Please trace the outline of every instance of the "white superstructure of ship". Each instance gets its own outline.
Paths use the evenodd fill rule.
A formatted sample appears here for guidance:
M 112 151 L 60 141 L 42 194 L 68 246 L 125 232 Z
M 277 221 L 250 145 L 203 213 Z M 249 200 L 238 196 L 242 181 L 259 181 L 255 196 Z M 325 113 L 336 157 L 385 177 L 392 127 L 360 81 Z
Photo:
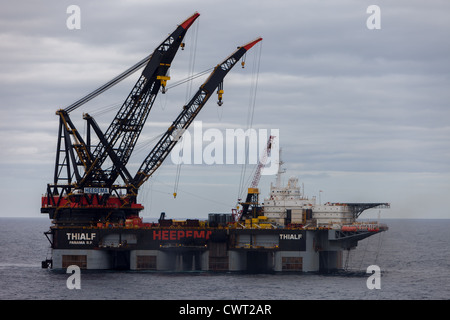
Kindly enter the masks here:
M 271 183 L 269 197 L 264 199 L 263 206 L 264 214 L 270 222 L 283 226 L 287 224 L 302 224 L 306 227 L 326 227 L 334 229 L 340 229 L 344 226 L 356 223 L 356 217 L 350 205 L 343 203 L 329 203 L 322 204 L 317 202 L 317 198 L 314 196 L 310 198 L 304 195 L 304 186 L 300 187 L 299 182 L 297 177 L 291 176 L 286 185 L 282 185 L 282 176 L 286 170 L 281 168 L 281 161 L 275 183 Z

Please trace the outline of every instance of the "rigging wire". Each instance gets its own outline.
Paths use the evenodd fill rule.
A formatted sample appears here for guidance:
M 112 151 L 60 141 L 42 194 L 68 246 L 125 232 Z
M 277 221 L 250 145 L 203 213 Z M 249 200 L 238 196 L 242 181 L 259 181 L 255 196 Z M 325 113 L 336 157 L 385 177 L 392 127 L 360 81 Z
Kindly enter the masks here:
M 365 258 L 365 256 L 368 250 L 369 244 L 369 240 L 371 239 L 366 239 L 362 257 L 360 262 L 359 269 L 360 270 L 362 270 L 362 266 Z
M 141 189 L 142 189 L 139 193 L 140 198 L 141 196 L 141 203 L 145 203 L 144 211 L 145 215 L 150 216 L 152 215 L 153 194 L 153 192 L 159 192 L 156 190 L 154 190 L 154 181 L 159 174 L 159 172 L 155 172 L 155 175 L 150 180 L 148 184 L 144 184 Z M 149 203 L 149 205 L 146 204 Z
M 178 188 L 181 174 L 181 170 L 182 162 L 180 161 L 177 165 L 176 173 L 175 178 L 175 182 L 174 186 L 173 195 L 174 199 L 175 199 L 178 193 Z
M 260 62 L 261 58 L 262 46 L 262 41 L 259 45 L 259 50 L 255 51 L 256 56 L 254 60 L 253 59 L 252 74 L 251 89 L 250 89 L 248 110 L 247 117 L 247 130 L 251 129 L 253 125 L 254 113 L 255 108 L 256 104 L 256 98 L 259 76 Z M 241 167 L 241 172 L 237 198 L 239 199 L 243 197 L 244 189 L 245 185 L 244 181 L 246 173 L 247 165 L 245 160 Z M 246 139 L 245 152 L 245 156 L 249 157 L 248 156 L 249 144 L 248 139 Z
M 186 189 L 182 189 L 180 190 L 184 193 L 203 200 L 207 201 L 223 206 L 227 208 L 229 207 L 229 204 L 227 203 L 220 202 L 207 197 L 204 197 L 199 195 L 185 190 Z M 152 176 L 152 180 L 155 181 L 156 181 L 168 187 L 170 187 L 170 185 Z M 158 190 L 153 190 L 153 192 L 156 192 L 168 195 L 170 192 Z
M 187 78 L 192 79 L 194 75 L 195 64 L 196 60 L 197 44 L 199 25 L 198 22 L 193 29 L 192 38 L 194 39 L 192 48 L 190 51 L 188 74 Z M 177 165 L 173 194 L 174 200 L 176 197 L 178 192 L 178 188 L 181 174 L 182 160 Z M 189 81 L 186 87 L 186 92 L 185 99 L 186 103 L 192 94 L 192 89 L 193 81 Z M 185 141 L 181 140 L 179 143 Z
M 378 247 L 377 252 L 375 258 L 375 263 L 373 264 L 377 264 L 378 257 L 382 246 L 383 236 L 384 238 L 384 232 L 381 232 L 379 236 Z
M 185 78 L 173 83 L 172 85 L 168 85 L 166 88 L 166 92 L 170 89 L 176 87 L 185 83 L 192 83 L 192 81 L 207 74 L 215 68 L 209 68 L 196 74 L 192 74 Z M 123 104 L 123 102 L 121 101 L 117 101 L 110 104 L 100 107 L 95 111 L 90 113 L 91 116 L 96 117 L 103 115 L 115 110 Z
M 89 114 L 93 117 L 96 117 L 101 116 L 115 110 L 122 105 L 122 102 L 118 101 L 102 107 L 99 107 L 95 112 L 95 110 Z
M 167 105 L 167 95 L 164 94 L 163 97 L 160 95 L 158 95 L 157 99 L 159 100 L 159 104 L 162 111 L 164 111 Z
M 215 68 L 209 68 L 205 70 L 184 79 L 182 79 L 167 86 L 166 88 L 166 92 L 170 89 L 178 86 L 185 83 L 196 79 L 209 73 Z
M 150 59 L 152 55 L 151 53 L 150 55 L 146 57 L 131 67 L 103 85 L 67 107 L 64 110 L 69 113 L 76 109 L 110 88 L 123 80 L 144 66 Z
M 164 132 L 153 137 L 151 137 L 145 140 L 141 141 L 137 143 L 135 148 L 134 149 L 134 154 L 138 154 L 148 147 L 151 143 L 152 144 L 161 138 L 164 134 Z
M 193 43 L 192 50 L 190 50 L 189 66 L 188 73 L 188 77 L 186 78 L 190 78 L 193 77 L 194 73 L 196 58 L 197 48 L 198 32 L 199 26 L 199 22 L 198 20 L 193 29 L 192 39 L 193 38 L 194 38 Z M 188 84 L 186 88 L 186 92 L 185 101 L 190 101 L 188 100 L 191 96 L 192 92 L 192 82 L 191 80 Z

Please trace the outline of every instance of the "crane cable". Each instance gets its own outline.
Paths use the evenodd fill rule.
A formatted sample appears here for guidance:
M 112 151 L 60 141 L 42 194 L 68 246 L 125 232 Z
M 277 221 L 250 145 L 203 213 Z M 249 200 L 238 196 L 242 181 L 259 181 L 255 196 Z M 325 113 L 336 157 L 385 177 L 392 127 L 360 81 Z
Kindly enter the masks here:
M 199 199 L 213 203 L 219 205 L 224 206 L 224 208 L 228 208 L 230 204 L 214 200 L 209 197 L 202 196 L 191 192 L 187 190 L 182 190 L 182 192 Z M 155 182 L 159 183 L 164 186 L 170 187 L 169 184 L 163 181 L 156 177 L 152 176 L 152 181 Z M 152 189 L 152 192 L 155 192 L 163 194 L 168 195 L 171 193 L 167 191 L 163 191 L 162 188 L 158 188 L 158 190 Z
M 196 74 L 186 78 L 167 86 L 166 89 L 166 94 L 169 89 L 170 89 L 185 83 L 193 80 L 200 77 L 205 75 L 211 72 L 214 68 L 212 67 L 213 68 L 209 68 Z
M 194 39 L 192 48 L 190 51 L 189 66 L 188 71 L 188 75 L 187 79 L 194 79 L 194 72 L 196 57 L 198 36 L 199 22 L 193 28 L 192 38 Z M 178 192 L 178 188 L 181 174 L 181 165 L 182 167 L 181 155 L 179 155 L 180 159 L 179 163 L 177 164 L 173 194 L 174 200 L 176 197 Z M 185 101 L 189 101 L 189 98 L 192 94 L 192 80 L 187 83 L 186 90 Z M 180 143 L 184 143 L 183 138 L 182 137 Z M 185 83 L 184 79 L 180 84 Z
M 82 105 L 86 103 L 113 86 L 125 79 L 132 74 L 144 66 L 151 58 L 152 54 L 149 55 L 128 69 L 117 76 L 111 80 L 87 95 L 75 102 L 70 105 L 64 109 L 68 113 L 69 113 L 78 108 Z
M 122 105 L 123 101 L 117 101 L 110 104 L 99 107 L 98 106 L 98 110 L 91 112 L 90 113 L 91 116 L 95 117 L 103 115 L 116 110 Z M 209 68 L 196 74 L 191 75 L 172 84 L 173 85 L 168 85 L 166 88 L 166 92 L 170 89 L 178 86 L 183 84 L 187 82 L 191 82 L 194 80 L 207 74 L 215 68 Z
M 256 104 L 256 98 L 259 76 L 260 63 L 261 59 L 262 46 L 262 42 L 260 42 L 259 51 L 255 51 L 256 58 L 253 60 L 252 73 L 251 89 L 250 89 L 248 110 L 247 119 L 247 130 L 251 129 L 253 125 L 254 112 Z M 243 197 L 245 183 L 244 182 L 246 173 L 247 165 L 245 160 L 241 167 L 241 171 L 240 180 L 237 199 L 239 199 Z M 245 154 L 248 158 L 249 143 L 247 138 L 245 148 Z

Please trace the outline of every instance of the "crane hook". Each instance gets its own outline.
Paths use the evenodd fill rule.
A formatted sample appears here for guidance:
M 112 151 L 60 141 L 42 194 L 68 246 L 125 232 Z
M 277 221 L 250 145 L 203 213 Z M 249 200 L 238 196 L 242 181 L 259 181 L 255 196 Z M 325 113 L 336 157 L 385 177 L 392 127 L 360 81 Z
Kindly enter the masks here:
M 218 96 L 218 100 L 217 104 L 220 106 L 224 105 L 223 104 L 222 99 L 224 91 L 223 88 L 223 82 L 221 82 L 218 87 L 218 91 L 217 92 Z
M 168 80 L 170 80 L 170 77 L 168 76 L 157 76 L 157 80 L 160 80 L 161 84 L 161 92 L 164 94 L 166 91 L 166 85 Z
M 245 68 L 245 62 L 247 53 L 246 52 L 242 58 L 241 64 L 242 68 Z

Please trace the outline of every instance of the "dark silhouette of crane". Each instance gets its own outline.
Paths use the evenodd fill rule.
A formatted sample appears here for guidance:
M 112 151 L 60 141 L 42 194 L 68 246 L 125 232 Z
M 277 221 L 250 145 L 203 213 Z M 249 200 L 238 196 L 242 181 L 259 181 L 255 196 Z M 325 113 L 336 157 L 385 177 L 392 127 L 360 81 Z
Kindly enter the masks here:
M 41 213 L 47 213 L 56 225 L 92 225 L 100 221 L 120 222 L 132 217 L 137 217 L 144 206 L 136 202 L 139 189 L 161 165 L 178 141 L 180 132 L 187 129 L 212 95 L 217 91 L 220 106 L 222 102 L 223 88 L 223 80 L 228 73 L 247 51 L 263 38 L 258 38 L 240 47 L 215 67 L 207 79 L 199 88 L 190 101 L 184 106 L 179 114 L 144 160 L 134 176 L 128 171 L 127 165 L 140 134 L 148 117 L 158 92 L 164 92 L 169 77 L 168 71 L 179 47 L 184 48 L 183 40 L 187 31 L 200 14 L 195 13 L 178 26 L 155 50 L 152 54 L 106 84 L 68 107 L 55 112 L 60 117 L 53 183 L 47 185 L 46 195 L 42 199 Z M 104 134 L 93 117 L 88 114 L 82 115 L 87 123 L 86 142 L 70 119 L 69 113 L 117 83 L 144 65 L 143 72 Z M 95 147 L 91 143 L 92 130 L 100 141 Z M 107 158 L 113 164 L 105 168 Z M 124 183 L 116 182 L 119 176 Z

